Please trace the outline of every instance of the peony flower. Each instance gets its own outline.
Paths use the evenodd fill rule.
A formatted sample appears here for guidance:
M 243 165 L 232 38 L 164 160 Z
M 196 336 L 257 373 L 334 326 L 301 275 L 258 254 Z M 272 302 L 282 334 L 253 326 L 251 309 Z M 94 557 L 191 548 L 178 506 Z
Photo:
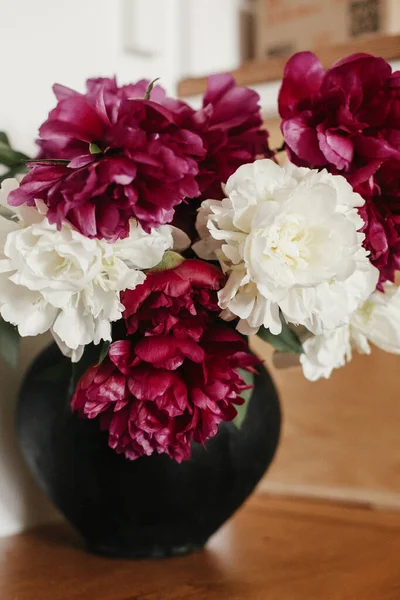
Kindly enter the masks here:
M 5 320 L 17 326 L 21 336 L 33 336 L 50 330 L 63 352 L 71 357 L 73 361 L 79 360 L 85 345 L 93 342 L 97 345 L 101 339 L 111 340 L 111 323 L 121 318 L 123 309 L 119 296 L 121 291 L 134 288 L 146 279 L 143 271 L 159 263 L 166 249 L 172 245 L 171 229 L 165 225 L 149 234 L 145 233 L 135 220 L 131 219 L 129 237 L 112 244 L 96 239 L 89 239 L 65 223 L 60 230 L 48 221 L 47 217 L 32 207 L 23 206 L 17 213 L 17 220 L 9 220 L 0 216 L 0 313 Z M 18 182 L 11 183 L 5 182 L 2 187 L 2 198 L 3 206 L 11 187 L 17 188 Z
M 146 281 L 134 290 L 128 290 L 122 294 L 121 299 L 125 309 L 123 314 L 128 334 L 134 334 L 139 331 L 142 335 L 159 335 L 172 333 L 179 339 L 189 337 L 198 341 L 210 320 L 215 320 L 220 311 L 217 300 L 217 292 L 225 282 L 225 277 L 220 269 L 214 266 L 198 260 L 185 260 L 173 269 L 162 271 L 149 272 Z
M 319 335 L 310 337 L 303 342 L 304 353 L 300 357 L 304 373 L 309 380 L 314 381 L 322 377 L 329 378 L 333 370 L 342 366 L 352 358 L 352 350 L 356 349 L 359 353 L 370 354 L 370 343 L 385 351 L 396 354 L 400 354 L 400 289 L 388 282 L 383 286 L 384 292 L 375 291 L 365 303 L 352 315 L 350 323 L 335 330 Z
M 341 60 L 326 72 L 315 55 L 309 52 L 301 52 L 291 58 L 287 64 L 279 99 L 279 106 L 282 119 L 282 130 L 290 160 L 300 166 L 325 168 L 334 173 L 342 173 L 367 202 L 359 211 L 364 220 L 365 248 L 371 253 L 371 261 L 380 271 L 379 290 L 385 280 L 394 281 L 394 273 L 400 264 L 400 258 L 398 202 L 399 197 L 398 174 L 400 162 L 399 140 L 400 128 L 400 72 L 393 73 L 389 64 L 382 59 L 365 54 L 357 54 Z
M 196 178 L 201 194 L 197 200 L 192 199 L 187 203 L 183 203 L 177 208 L 175 220 L 177 226 L 183 229 L 193 238 L 195 233 L 193 228 L 196 217 L 196 212 L 202 200 L 210 198 L 222 199 L 224 195 L 222 186 L 240 165 L 252 162 L 258 157 L 268 157 L 273 155 L 268 146 L 268 132 L 264 129 L 259 96 L 256 92 L 247 88 L 237 86 L 233 77 L 227 73 L 208 77 L 208 86 L 204 96 L 202 108 L 196 111 L 181 101 L 166 99 L 167 106 L 173 110 L 182 126 L 198 134 L 202 138 L 206 154 L 199 162 L 199 173 Z
M 239 318 L 238 330 L 246 334 L 256 333 L 261 325 L 267 328 L 274 334 L 279 334 L 282 328 L 280 312 L 288 323 L 301 324 L 314 333 L 320 333 L 347 323 L 351 314 L 371 293 L 376 285 L 378 272 L 370 263 L 362 246 L 364 235 L 358 231 L 364 226 L 357 210 L 364 202 L 343 177 L 292 166 L 282 168 L 270 160 L 260 160 L 239 168 L 226 184 L 227 198 L 222 201 L 207 202 L 200 211 L 199 220 L 203 219 L 202 211 L 211 212 L 207 221 L 209 235 L 220 243 L 215 255 L 229 278 L 226 285 L 219 293 L 219 302 L 225 319 Z
M 400 162 L 399 138 L 400 132 L 400 71 L 393 73 L 389 64 L 382 59 L 365 54 L 357 54 L 341 60 L 326 72 L 315 55 L 309 52 L 302 52 L 291 58 L 287 64 L 279 99 L 280 114 L 283 118 L 281 126 L 290 160 L 300 166 L 324 168 L 333 173 L 342 173 L 367 202 L 359 211 L 365 222 L 363 230 L 365 237 L 364 246 L 370 253 L 372 262 L 380 271 L 379 290 L 385 280 L 394 281 L 394 273 L 400 264 L 399 222 L 398 205 L 399 195 L 398 174 Z
M 272 156 L 268 146 L 268 132 L 262 128 L 263 120 L 261 113 L 260 98 L 256 92 L 248 88 L 237 86 L 233 76 L 226 74 L 209 76 L 207 90 L 204 96 L 202 109 L 195 112 L 192 118 L 193 128 L 202 138 L 206 151 L 206 157 L 200 162 L 197 180 L 203 199 L 212 198 L 222 199 L 224 195 L 221 184 L 226 182 L 231 175 L 243 164 L 252 162 L 259 156 Z
M 220 202 L 213 200 L 204 200 L 201 205 L 201 209 L 198 209 L 197 216 L 195 223 L 195 226 L 199 239 L 191 246 L 197 256 L 203 260 L 212 261 L 217 260 L 217 251 L 221 248 L 222 242 L 211 235 L 208 228 L 209 217 L 214 214 L 214 209 L 217 209 L 222 206 Z
M 248 351 L 247 343 L 235 332 L 217 321 L 219 310 L 216 293 L 225 278 L 215 266 L 195 260 L 186 260 L 173 270 L 150 272 L 144 284 L 123 294 L 124 315 L 130 338 L 112 343 L 108 356 L 103 363 L 88 370 L 79 381 L 72 402 L 72 409 L 87 418 L 99 418 L 101 428 L 109 432 L 109 445 L 130 459 L 154 453 L 165 453 L 178 462 L 190 458 L 191 442 L 204 443 L 216 434 L 220 422 L 232 420 L 236 414 L 235 404 L 242 404 L 241 394 L 247 387 L 237 368 L 252 370 L 257 361 Z
M 357 187 L 357 191 L 366 199 L 365 205 L 359 211 L 365 223 L 362 231 L 365 235 L 364 247 L 370 252 L 370 260 L 379 269 L 380 275 L 378 288 L 382 291 L 382 284 L 387 280 L 394 281 L 396 271 L 400 269 L 400 181 L 399 177 L 400 167 L 400 161 L 386 161 L 378 170 L 372 179 Z
M 89 105 L 96 107 L 101 97 L 102 108 L 109 120 L 113 122 L 118 118 L 118 110 L 123 100 L 136 99 L 143 99 L 150 83 L 148 80 L 141 80 L 134 84 L 118 86 L 115 78 L 94 78 L 86 80 L 86 93 L 82 94 L 63 85 L 55 84 L 53 90 L 58 102 L 57 107 L 50 112 L 48 119 L 42 126 L 37 144 L 41 149 L 40 158 L 67 159 L 73 159 L 86 153 L 88 149 L 87 144 L 81 140 L 79 136 L 75 137 L 66 135 L 67 131 L 62 135 L 53 135 L 53 130 L 60 116 L 64 116 L 63 121 L 69 114 L 62 114 L 68 106 L 73 109 L 74 101 L 80 103 L 83 96 L 87 101 Z M 154 86 L 151 92 L 151 100 L 162 103 L 166 97 L 165 91 L 159 86 Z M 75 120 L 78 115 L 74 115 Z
M 205 154 L 202 139 L 195 133 L 178 126 L 173 112 L 155 101 L 130 98 L 140 92 L 131 90 L 137 87 L 143 89 L 141 85 L 114 89 L 113 80 L 89 80 L 87 94 L 81 94 L 60 86 L 54 88 L 58 98 L 57 105 L 39 131 L 42 157 L 68 159 L 69 164 L 45 163 L 39 160 L 22 180 L 20 188 L 11 194 L 10 203 L 16 207 L 24 203 L 33 206 L 36 199 L 42 200 L 48 208 L 48 219 L 60 228 L 65 221 L 71 224 L 84 235 L 90 238 L 102 238 L 112 241 L 129 236 L 129 219 L 135 218 L 146 232 L 172 220 L 175 207 L 187 197 L 199 196 L 200 191 L 196 178 L 199 172 L 198 162 Z
M 325 72 L 318 58 L 310 52 L 300 52 L 290 59 L 285 68 L 283 81 L 279 96 L 279 109 L 282 120 L 281 127 L 290 161 L 300 166 L 325 168 L 332 172 L 345 174 L 354 186 L 368 180 L 386 159 L 400 159 L 398 143 L 400 127 L 400 72 L 392 73 L 391 67 L 384 59 L 365 54 L 355 54 L 341 60 Z
M 183 101 L 168 97 L 161 86 L 155 86 L 151 92 L 151 99 L 161 104 L 174 113 L 176 121 L 179 125 L 199 135 L 202 139 L 206 155 L 199 162 L 199 173 L 196 179 L 203 198 L 223 198 L 222 184 L 243 164 L 251 162 L 258 156 L 271 156 L 272 154 L 268 146 L 268 133 L 263 127 L 263 119 L 261 113 L 260 98 L 257 92 L 248 88 L 238 86 L 230 74 L 216 74 L 209 77 L 201 109 L 195 110 Z M 106 106 L 112 106 L 113 110 L 125 98 L 143 98 L 150 81 L 142 80 L 135 84 L 118 87 L 114 79 L 94 79 L 87 82 L 87 97 L 95 94 L 100 86 L 103 88 Z M 198 208 L 191 202 L 180 208 Z
M 201 111 L 196 111 L 183 102 L 167 97 L 161 86 L 155 86 L 151 92 L 151 102 L 143 99 L 149 82 L 143 79 L 136 84 L 119 87 L 114 79 L 88 79 L 86 93 L 82 94 L 60 85 L 53 86 L 59 103 L 39 130 L 40 159 L 65 159 L 71 161 L 68 165 L 38 163 L 24 179 L 22 188 L 11 197 L 14 205 L 40 198 L 49 206 L 49 219 L 57 223 L 67 220 L 87 236 L 113 240 L 127 235 L 129 218 L 136 217 L 145 230 L 171 221 L 175 210 L 184 198 L 209 197 L 222 197 L 222 184 L 240 165 L 253 160 L 258 155 L 269 156 L 266 131 L 261 129 L 262 123 L 258 93 L 237 86 L 230 75 L 211 76 Z M 192 200 L 180 209 L 175 218 L 176 224 L 191 233 L 199 203 Z

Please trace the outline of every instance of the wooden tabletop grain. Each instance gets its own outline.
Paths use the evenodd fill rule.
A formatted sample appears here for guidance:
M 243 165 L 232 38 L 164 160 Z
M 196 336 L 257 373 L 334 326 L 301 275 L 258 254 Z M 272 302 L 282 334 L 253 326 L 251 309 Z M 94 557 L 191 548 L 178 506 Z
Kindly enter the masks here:
M 65 525 L 48 525 L 20 535 L 0 539 L 0 600 L 287 600 L 400 600 L 400 514 L 376 511 L 365 508 L 271 498 L 259 493 L 211 540 L 206 550 L 191 556 L 160 560 L 124 561 L 87 555 L 75 534 Z

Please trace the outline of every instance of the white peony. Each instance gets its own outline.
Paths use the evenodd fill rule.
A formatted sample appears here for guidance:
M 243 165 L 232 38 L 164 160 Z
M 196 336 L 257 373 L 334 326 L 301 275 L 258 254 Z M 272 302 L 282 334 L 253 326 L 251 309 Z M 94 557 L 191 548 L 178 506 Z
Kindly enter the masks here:
M 384 293 L 376 290 L 365 303 L 352 315 L 350 323 L 330 332 L 310 337 L 303 342 L 304 353 L 299 357 L 305 376 L 310 380 L 314 381 L 322 377 L 329 378 L 333 370 L 342 366 L 352 358 L 352 350 L 356 349 L 359 353 L 370 354 L 370 343 L 388 352 L 400 355 L 400 289 L 392 283 L 386 282 L 384 286 Z
M 362 245 L 364 235 L 358 231 L 364 224 L 356 209 L 364 202 L 343 177 L 291 165 L 280 167 L 271 160 L 258 160 L 251 164 L 243 165 L 229 179 L 226 185 L 227 198 L 221 201 L 210 200 L 203 203 L 199 211 L 197 227 L 202 240 L 193 247 L 202 258 L 216 257 L 229 278 L 225 288 L 219 292 L 219 301 L 224 319 L 240 318 L 238 329 L 245 334 L 255 334 L 262 325 L 278 335 L 281 330 L 280 312 L 288 323 L 300 324 L 317 334 L 347 323 L 350 315 L 375 289 L 379 272 L 372 266 Z
M 151 268 L 160 262 L 165 251 L 173 245 L 170 226 L 161 227 L 150 234 L 145 233 L 136 221 L 132 219 L 129 237 L 110 244 L 103 240 L 89 239 L 66 224 L 59 230 L 47 220 L 46 216 L 34 208 L 22 207 L 11 220 L 0 215 L 0 314 L 7 321 L 17 326 L 21 336 L 34 336 L 50 330 L 62 351 L 75 362 L 81 357 L 84 346 L 92 342 L 96 344 L 102 340 L 111 340 L 111 323 L 121 318 L 123 309 L 120 299 L 120 292 L 126 289 L 133 289 L 145 280 L 143 269 Z M 2 186 L 0 202 L 7 212 L 6 198 L 9 192 L 17 186 L 18 182 L 5 181 Z
M 200 239 L 192 245 L 192 248 L 199 258 L 209 261 L 210 260 L 217 260 L 217 252 L 223 243 L 219 240 L 213 238 L 208 229 L 208 219 L 213 213 L 213 208 L 217 208 L 220 206 L 220 202 L 215 200 L 204 200 L 199 210 L 196 221 L 196 229 Z

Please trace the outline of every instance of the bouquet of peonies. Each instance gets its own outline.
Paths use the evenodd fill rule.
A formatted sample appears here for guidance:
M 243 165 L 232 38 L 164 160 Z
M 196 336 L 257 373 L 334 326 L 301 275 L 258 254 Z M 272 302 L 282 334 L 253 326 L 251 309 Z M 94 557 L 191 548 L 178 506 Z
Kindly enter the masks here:
M 287 64 L 278 102 L 288 162 L 280 167 L 263 126 L 257 93 L 237 86 L 229 75 L 211 76 L 200 111 L 167 96 L 162 88 L 146 81 L 119 87 L 114 79 L 89 79 L 83 94 L 59 85 L 54 86 L 57 104 L 39 130 L 39 154 L 32 160 L 11 148 L 6 134 L 0 134 L 0 159 L 13 177 L 28 166 L 28 172 L 20 180 L 4 177 L 1 189 L 0 312 L 3 319 L 0 345 L 10 359 L 13 335 L 32 336 L 50 331 L 61 352 L 76 364 L 71 408 L 83 417 L 99 420 L 99 427 L 109 432 L 109 446 L 130 459 L 155 452 L 166 453 L 178 462 L 190 458 L 191 442 L 203 443 L 216 434 L 220 422 L 235 419 L 238 406 L 243 405 L 258 361 L 248 349 L 247 335 L 258 335 L 281 352 L 298 354 L 305 376 L 314 381 L 349 361 L 353 349 L 369 354 L 371 342 L 386 351 L 400 353 L 400 295 L 393 279 L 400 262 L 400 72 L 393 73 L 385 60 L 364 54 L 349 56 L 325 72 L 313 53 L 297 53 Z

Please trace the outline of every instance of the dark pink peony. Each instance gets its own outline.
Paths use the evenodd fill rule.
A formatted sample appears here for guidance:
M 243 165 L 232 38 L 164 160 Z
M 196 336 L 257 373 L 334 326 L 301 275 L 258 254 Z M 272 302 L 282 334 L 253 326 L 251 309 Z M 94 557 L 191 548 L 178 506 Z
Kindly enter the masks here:
M 39 130 L 39 137 L 37 143 L 41 149 L 40 158 L 72 159 L 88 152 L 87 140 L 81 140 L 75 129 L 77 122 L 77 117 L 74 113 L 75 109 L 87 110 L 87 104 L 93 107 L 99 107 L 99 99 L 101 99 L 102 112 L 107 114 L 107 120 L 114 124 L 118 118 L 118 110 L 123 100 L 134 99 L 144 99 L 146 91 L 150 82 L 146 80 L 141 80 L 134 84 L 118 86 L 115 78 L 95 78 L 86 80 L 86 93 L 82 94 L 60 84 L 55 84 L 53 88 L 58 104 L 49 114 L 48 118 Z M 165 99 L 166 95 L 162 87 L 154 86 L 151 92 L 151 100 L 160 103 Z M 64 126 L 70 124 L 70 131 L 66 130 L 65 135 L 58 135 L 55 129 L 59 120 L 64 121 Z M 100 133 L 94 130 L 93 135 Z M 72 114 L 67 111 L 72 109 Z
M 199 198 L 182 204 L 177 208 L 175 224 L 184 230 L 192 239 L 196 235 L 194 226 L 198 207 L 203 199 L 222 199 L 224 195 L 222 185 L 243 164 L 252 162 L 258 157 L 272 157 L 268 144 L 268 133 L 263 127 L 259 95 L 254 91 L 244 87 L 237 86 L 233 77 L 227 73 L 208 77 L 208 86 L 204 96 L 202 109 L 195 111 L 183 102 L 169 99 L 163 100 L 174 112 L 182 126 L 200 135 L 207 155 L 199 162 L 199 173 L 196 179 L 201 193 Z
M 356 189 L 366 200 L 365 204 L 359 211 L 365 222 L 363 230 L 366 236 L 364 245 L 370 253 L 370 259 L 380 272 L 378 288 L 383 290 L 382 285 L 386 280 L 395 281 L 395 271 L 400 270 L 400 162 L 394 161 L 386 161 L 369 181 L 362 184 Z
M 400 159 L 400 72 L 392 73 L 391 67 L 384 59 L 365 54 L 355 54 L 340 61 L 325 72 L 318 58 L 310 52 L 302 52 L 293 56 L 287 63 L 279 96 L 279 108 L 282 119 L 282 131 L 290 160 L 300 166 L 327 168 L 330 172 L 344 174 L 354 186 L 368 180 L 385 160 Z
M 223 198 L 221 183 L 225 183 L 231 174 L 235 172 L 240 165 L 251 162 L 258 156 L 271 156 L 268 146 L 268 131 L 261 129 L 263 123 L 259 95 L 254 91 L 244 87 L 237 86 L 233 77 L 227 74 L 210 75 L 201 110 L 195 110 L 183 101 L 168 97 L 162 87 L 158 85 L 154 86 L 151 92 L 151 100 L 163 105 L 173 114 L 180 127 L 198 134 L 202 139 L 206 154 L 200 160 L 199 173 L 196 179 L 203 197 Z M 113 122 L 117 119 L 119 106 L 123 100 L 138 98 L 143 99 L 149 83 L 146 79 L 136 83 L 119 87 L 113 78 L 88 79 L 85 97 L 93 106 L 98 105 L 99 95 L 109 119 Z M 46 122 L 40 130 L 41 138 L 38 142 L 47 158 L 65 158 L 65 146 L 54 147 L 54 143 L 59 144 L 60 140 L 54 138 L 51 131 L 46 135 Z M 54 90 L 59 101 L 74 96 L 81 96 L 77 92 L 58 85 Z M 76 157 L 74 152 L 71 158 Z
M 128 290 L 122 294 L 121 300 L 125 307 L 124 317 L 128 334 L 155 335 L 173 334 L 178 339 L 190 338 L 198 341 L 202 335 L 205 326 L 216 319 L 220 310 L 218 305 L 216 292 L 224 285 L 226 278 L 218 268 L 205 262 L 195 259 L 183 261 L 176 269 L 149 273 L 144 283 L 133 290 Z
M 128 235 L 130 218 L 135 217 L 146 230 L 172 221 L 176 207 L 185 201 L 182 213 L 186 229 L 192 229 L 200 200 L 205 197 L 222 198 L 222 184 L 241 164 L 252 161 L 257 155 L 269 156 L 266 131 L 261 130 L 262 120 L 257 94 L 249 89 L 238 87 L 230 75 L 218 75 L 210 78 L 202 109 L 196 111 L 183 102 L 167 97 L 160 85 L 153 88 L 150 101 L 143 99 L 149 82 L 144 80 L 134 84 L 119 87 L 114 79 L 102 78 L 88 80 L 86 93 L 82 94 L 60 85 L 53 86 L 58 102 L 39 131 L 40 152 L 37 163 L 22 181 L 20 188 L 11 194 L 10 200 L 14 205 L 33 204 L 35 199 L 42 199 L 48 207 L 48 218 L 59 226 L 66 219 L 86 236 L 104 238 L 111 241 Z M 63 164 L 40 162 L 49 158 L 67 162 Z
M 227 179 L 243 164 L 252 162 L 258 157 L 268 157 L 272 155 L 268 145 L 268 132 L 262 128 L 263 120 L 261 115 L 260 98 L 256 92 L 247 88 L 237 86 L 233 77 L 229 74 L 209 76 L 207 90 L 204 96 L 202 109 L 196 112 L 192 118 L 192 129 L 201 135 L 206 149 L 206 156 L 200 163 L 200 171 L 197 179 L 203 198 L 223 199 L 222 183 L 226 183 Z
M 197 260 L 187 260 L 172 271 L 149 273 L 146 282 L 131 292 L 126 292 L 123 299 L 127 327 L 131 334 L 127 339 L 115 342 L 111 345 L 108 358 L 100 365 L 90 368 L 79 382 L 72 401 L 73 410 L 89 418 L 99 417 L 101 427 L 109 432 L 109 446 L 131 459 L 154 453 L 165 453 L 178 462 L 190 458 L 192 442 L 203 443 L 216 434 L 220 422 L 232 420 L 236 414 L 235 405 L 244 402 L 239 396 L 247 387 L 237 368 L 252 370 L 258 361 L 249 353 L 247 344 L 241 336 L 218 320 L 217 290 L 223 285 L 224 277 L 216 267 Z
M 345 176 L 353 186 L 367 201 L 359 211 L 364 220 L 365 246 L 370 252 L 371 261 L 380 271 L 379 289 L 386 280 L 394 281 L 394 273 L 400 266 L 400 212 L 399 208 L 400 192 L 399 178 L 400 152 L 400 71 L 392 73 L 391 67 L 385 60 L 366 54 L 355 54 L 336 63 L 332 68 L 325 71 L 316 56 L 309 52 L 302 52 L 293 56 L 287 63 L 279 98 L 279 108 L 282 119 L 282 130 L 290 160 L 300 166 L 324 168 L 335 174 L 339 173 Z
M 38 162 L 24 178 L 19 189 L 10 194 L 10 203 L 17 205 L 24 203 L 33 204 L 35 199 L 41 199 L 48 207 L 48 219 L 60 226 L 63 220 L 67 220 L 86 236 L 105 238 L 111 241 L 128 235 L 130 218 L 135 217 L 146 230 L 172 221 L 175 207 L 187 197 L 199 196 L 200 191 L 196 178 L 199 172 L 198 162 L 205 154 L 201 137 L 195 133 L 178 125 L 173 112 L 155 101 L 134 98 L 145 91 L 145 82 L 118 88 L 113 80 L 89 80 L 87 94 L 81 94 L 60 86 L 55 87 L 58 103 L 40 129 L 41 158 L 67 159 L 69 164 L 49 164 Z M 154 98 L 164 98 L 162 90 L 155 88 Z

